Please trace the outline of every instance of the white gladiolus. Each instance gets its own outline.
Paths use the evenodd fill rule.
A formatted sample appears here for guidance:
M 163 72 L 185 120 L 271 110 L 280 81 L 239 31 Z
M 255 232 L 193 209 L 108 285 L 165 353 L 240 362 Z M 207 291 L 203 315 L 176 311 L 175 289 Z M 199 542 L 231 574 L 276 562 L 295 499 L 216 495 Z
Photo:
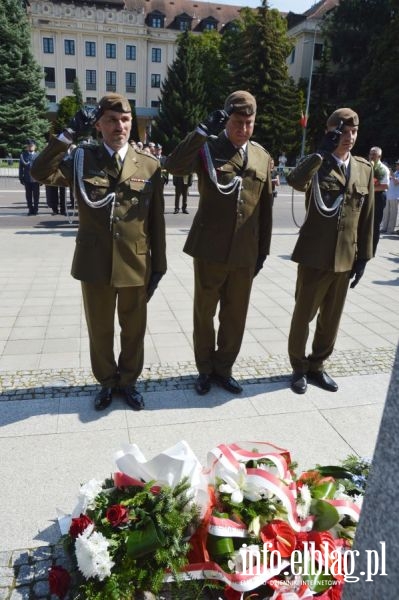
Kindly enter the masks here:
M 77 516 L 82 513 L 86 514 L 87 509 L 94 508 L 94 501 L 97 495 L 101 492 L 102 488 L 102 482 L 95 479 L 92 479 L 80 487 L 78 499 L 78 505 L 75 509 L 74 512 Z

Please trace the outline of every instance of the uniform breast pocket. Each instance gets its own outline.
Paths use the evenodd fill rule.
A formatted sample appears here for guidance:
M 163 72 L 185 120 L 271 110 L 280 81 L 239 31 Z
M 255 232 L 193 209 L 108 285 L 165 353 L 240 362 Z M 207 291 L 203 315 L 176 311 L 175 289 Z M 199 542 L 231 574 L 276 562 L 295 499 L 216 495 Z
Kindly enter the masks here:
M 244 190 L 252 194 L 259 195 L 267 179 L 267 173 L 263 172 L 255 171 L 249 168 L 245 173 L 244 177 L 243 186 Z
M 103 199 L 109 192 L 110 183 L 107 177 L 99 176 L 91 176 L 83 179 L 86 193 L 90 201 L 94 202 Z
M 143 181 L 129 180 L 129 188 L 128 192 L 129 200 L 131 207 L 136 209 L 141 212 L 146 212 L 150 206 L 151 196 L 151 185 L 148 181 Z
M 368 187 L 364 185 L 354 184 L 350 201 L 351 206 L 353 211 L 360 211 L 363 205 L 368 197 Z

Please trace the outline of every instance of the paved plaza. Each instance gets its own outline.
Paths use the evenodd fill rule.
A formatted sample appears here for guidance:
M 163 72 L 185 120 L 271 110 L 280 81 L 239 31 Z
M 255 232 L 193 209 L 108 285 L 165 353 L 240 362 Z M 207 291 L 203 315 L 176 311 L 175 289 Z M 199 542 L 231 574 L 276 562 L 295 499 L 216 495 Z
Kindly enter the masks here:
M 311 385 L 304 396 L 293 395 L 289 386 L 290 367 L 287 355 L 287 340 L 293 304 L 296 267 L 289 259 L 297 237 L 297 227 L 288 220 L 283 226 L 278 218 L 273 234 L 271 254 L 254 283 L 243 346 L 233 373 L 243 385 L 243 393 L 236 397 L 215 386 L 207 396 L 198 397 L 192 388 L 196 374 L 192 344 L 193 260 L 182 252 L 190 221 L 171 221 L 173 199 L 170 193 L 166 197 L 168 271 L 150 303 L 145 348 L 145 367 L 138 386 L 145 396 L 146 410 L 134 413 L 118 398 L 102 413 L 95 412 L 92 406 L 96 385 L 90 370 L 88 340 L 79 283 L 69 275 L 77 225 L 59 217 L 45 227 L 36 222 L 7 226 L 7 211 L 0 213 L 0 393 L 1 510 L 0 515 L 0 600 L 48 598 L 47 570 L 52 561 L 65 560 L 58 543 L 57 510 L 69 512 L 76 502 L 79 485 L 91 478 L 104 479 L 114 470 L 113 454 L 125 443 L 137 443 L 148 459 L 184 438 L 205 465 L 207 452 L 219 443 L 245 440 L 268 441 L 290 450 L 300 468 L 336 463 L 352 453 L 362 456 L 372 456 L 399 338 L 399 235 L 382 236 L 376 258 L 369 262 L 364 277 L 356 288 L 349 291 L 335 352 L 326 368 L 339 384 L 339 392 L 329 393 Z M 289 204 L 290 196 L 288 188 L 281 188 L 277 202 Z M 196 199 L 193 195 L 189 212 L 194 213 Z

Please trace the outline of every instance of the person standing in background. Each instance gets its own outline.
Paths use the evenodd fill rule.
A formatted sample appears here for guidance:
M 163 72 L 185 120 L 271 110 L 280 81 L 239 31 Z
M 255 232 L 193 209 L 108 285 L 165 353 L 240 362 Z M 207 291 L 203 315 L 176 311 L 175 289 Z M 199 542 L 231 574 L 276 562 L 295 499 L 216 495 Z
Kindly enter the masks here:
M 399 191 L 399 160 L 397 160 L 395 164 L 395 168 L 394 172 L 390 174 L 390 180 L 387 192 L 387 200 L 381 225 L 381 232 L 385 232 L 392 235 L 395 231 L 398 213 Z
M 40 184 L 31 175 L 31 168 L 34 161 L 38 154 L 36 150 L 36 142 L 32 139 L 28 139 L 26 143 L 26 147 L 20 156 L 19 163 L 19 181 L 25 188 L 25 194 L 28 210 L 28 216 L 38 214 L 40 192 Z
M 175 187 L 175 205 L 174 214 L 179 214 L 180 198 L 181 196 L 182 200 L 182 213 L 189 214 L 187 208 L 187 203 L 189 187 L 192 185 L 192 174 L 181 177 L 177 176 L 173 176 L 173 183 Z
M 382 150 L 380 147 L 374 146 L 369 150 L 369 160 L 373 166 L 374 180 L 374 194 L 375 198 L 374 213 L 373 253 L 375 255 L 380 236 L 381 223 L 383 218 L 383 214 L 386 204 L 386 195 L 389 185 L 390 174 L 389 169 L 385 164 L 381 162 Z

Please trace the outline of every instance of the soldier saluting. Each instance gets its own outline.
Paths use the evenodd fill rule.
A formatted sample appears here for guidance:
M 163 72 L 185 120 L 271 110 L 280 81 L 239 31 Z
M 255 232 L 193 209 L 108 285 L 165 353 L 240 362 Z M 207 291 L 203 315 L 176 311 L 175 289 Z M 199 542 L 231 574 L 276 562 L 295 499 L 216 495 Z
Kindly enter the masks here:
M 82 109 L 72 119 L 68 128 L 57 138 L 53 136 L 48 145 L 36 159 L 32 168 L 32 176 L 45 185 L 71 186 L 79 209 L 79 227 L 72 267 L 72 276 L 81 281 L 85 313 L 89 336 L 92 372 L 102 386 L 94 401 L 95 410 L 105 410 L 110 404 L 115 392 L 121 393 L 127 404 L 136 411 L 144 407 L 143 398 L 134 385 L 143 368 L 144 344 L 148 301 L 166 270 L 164 205 L 161 165 L 155 158 L 132 148 L 128 142 L 132 123 L 131 108 L 128 99 L 118 94 L 108 94 L 101 99 L 94 114 Z M 94 125 L 103 140 L 99 144 L 77 146 L 70 154 L 66 153 L 74 138 Z M 120 328 L 121 349 L 118 358 L 114 354 L 114 329 L 115 311 L 117 311 Z
M 253 133 L 256 114 L 256 99 L 249 93 L 240 89 L 227 96 L 223 110 L 214 111 L 192 132 L 182 141 L 166 159 L 164 166 L 173 175 L 186 176 L 193 172 L 197 173 L 200 198 L 198 209 L 183 250 L 194 258 L 195 287 L 194 296 L 194 345 L 195 359 L 199 374 L 194 387 L 199 395 L 206 394 L 214 381 L 232 393 L 241 393 L 242 387 L 232 376 L 232 368 L 241 347 L 253 278 L 261 268 L 269 251 L 272 227 L 272 191 L 269 153 L 258 144 L 250 140 Z M 219 329 L 216 337 L 213 320 L 219 304 Z
M 337 391 L 339 385 L 324 371 L 324 362 L 333 352 L 350 279 L 354 278 L 350 287 L 355 287 L 363 275 L 367 261 L 372 258 L 374 195 L 373 172 L 370 163 L 361 157 L 350 154 L 357 138 L 359 122 L 358 114 L 349 108 L 340 108 L 333 112 L 327 120 L 327 131 L 318 152 L 305 157 L 287 177 L 288 183 L 297 190 L 306 192 L 306 204 L 307 212 L 291 259 L 299 264 L 295 295 L 295 305 L 289 334 L 288 351 L 293 371 L 291 387 L 294 392 L 301 394 L 306 392 L 308 380 L 328 391 Z M 317 314 L 316 329 L 310 355 L 306 356 L 306 347 L 309 331 L 309 324 Z

